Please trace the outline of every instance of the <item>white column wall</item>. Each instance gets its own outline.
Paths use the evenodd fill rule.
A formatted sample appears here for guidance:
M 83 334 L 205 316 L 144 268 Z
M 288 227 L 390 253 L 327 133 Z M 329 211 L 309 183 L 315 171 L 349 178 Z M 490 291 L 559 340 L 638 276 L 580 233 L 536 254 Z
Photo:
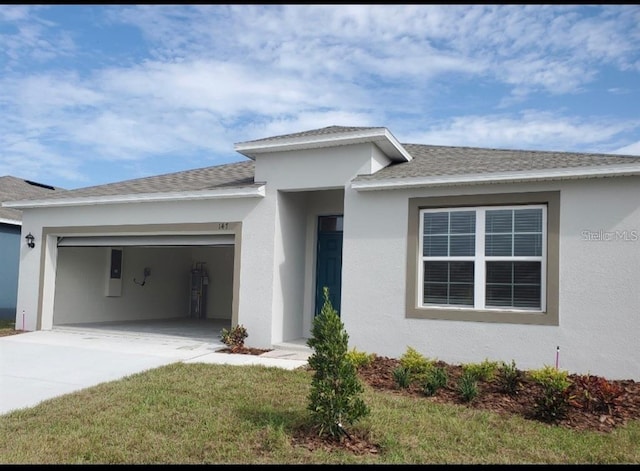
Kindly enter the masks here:
M 556 350 L 559 345 L 559 367 L 574 373 L 591 373 L 613 379 L 640 379 L 640 354 L 638 349 L 640 300 L 640 178 L 619 178 L 579 180 L 555 183 L 484 185 L 467 186 L 451 189 L 395 190 L 360 192 L 348 189 L 345 198 L 342 319 L 350 337 L 350 345 L 365 351 L 398 358 L 411 346 L 428 357 L 454 363 L 480 362 L 486 359 L 509 362 L 513 359 L 521 369 L 533 369 L 555 364 Z M 561 190 L 559 326 L 546 326 L 420 319 L 405 318 L 405 304 L 408 198 L 414 197 Z M 627 231 L 629 241 L 583 241 L 585 231 Z
M 240 271 L 240 289 L 238 313 L 238 324 L 244 326 L 247 330 L 248 336 L 245 342 L 248 346 L 259 348 L 272 348 L 271 326 L 274 321 L 274 315 L 282 315 L 273 313 L 274 275 L 274 233 L 276 225 L 276 199 L 267 188 L 267 195 L 243 221 L 242 232 L 242 253 L 235 256 L 241 256 Z
M 46 250 L 49 245 L 42 238 L 41 226 L 30 222 L 30 215 L 28 211 L 23 211 L 23 228 L 35 235 L 35 246 L 32 250 L 23 242 L 20 247 L 20 258 L 17 299 L 16 318 L 16 329 L 31 331 L 37 329 L 38 302 L 41 285 L 41 280 L 45 274 L 47 278 L 55 277 L 57 248 L 53 254 Z M 53 306 L 53 292 L 49 299 L 44 299 L 42 303 Z M 51 329 L 51 322 L 45 322 L 42 328 Z M 42 258 L 42 277 L 40 268 Z
M 304 296 L 305 236 L 306 220 L 306 192 L 278 192 L 278 219 L 280 224 L 276 226 L 274 258 L 275 267 L 273 313 L 282 313 L 282 316 L 274 315 L 274 321 L 272 325 L 272 337 L 273 343 L 279 343 L 286 340 L 296 339 L 302 337 L 302 315 Z
M 373 168 L 378 168 L 383 158 L 377 148 L 371 144 L 356 145 L 291 152 L 275 152 L 257 157 L 255 180 L 267 182 L 267 195 L 259 211 L 264 211 L 264 225 L 259 231 L 272 230 L 275 236 L 270 247 L 266 246 L 266 233 L 264 250 L 271 252 L 271 276 L 265 279 L 260 288 L 271 288 L 270 305 L 271 316 L 266 323 L 255 320 L 252 328 L 246 325 L 249 336 L 246 344 L 268 347 L 282 341 L 303 336 L 309 319 L 301 310 L 308 305 L 308 292 L 301 291 L 309 284 L 305 277 L 306 270 L 302 250 L 310 248 L 304 238 L 308 235 L 303 214 L 304 201 L 287 195 L 277 198 L 281 191 L 291 192 L 336 189 L 342 190 L 349 181 L 358 174 L 370 174 Z M 271 343 L 257 344 L 256 330 L 262 331 L 271 327 Z M 242 303 L 247 297 L 247 291 L 243 285 Z M 243 226 L 245 234 L 252 230 L 247 226 Z M 265 312 L 265 303 L 259 312 Z M 323 195 L 325 191 L 318 191 L 317 195 Z M 312 249 L 315 255 L 315 245 Z

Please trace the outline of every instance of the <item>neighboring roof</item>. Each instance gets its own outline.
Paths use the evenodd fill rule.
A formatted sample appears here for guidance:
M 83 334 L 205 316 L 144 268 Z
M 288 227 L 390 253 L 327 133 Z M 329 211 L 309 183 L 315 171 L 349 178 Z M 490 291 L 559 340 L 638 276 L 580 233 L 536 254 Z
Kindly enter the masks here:
M 11 176 L 2 176 L 0 179 L 0 202 L 22 199 L 37 198 L 47 198 L 55 194 L 64 192 L 64 189 L 51 186 Z M 22 213 L 19 209 L 5 208 L 0 205 L 0 222 L 20 225 L 22 220 Z
M 403 144 L 404 148 L 412 155 L 413 159 L 409 162 L 392 164 L 371 175 L 360 175 L 353 180 L 353 187 L 359 189 L 388 187 L 438 185 L 496 181 L 522 181 L 527 180 L 634 174 L 640 174 L 640 156 L 542 151 L 514 150 L 501 149 Z
M 411 160 L 411 156 L 396 139 L 386 127 L 354 127 L 330 126 L 324 128 L 298 133 L 278 136 L 257 140 L 238 143 L 234 145 L 235 150 L 254 160 L 258 155 L 273 152 L 293 151 L 368 143 L 375 144 L 390 160 L 398 162 L 405 162 Z

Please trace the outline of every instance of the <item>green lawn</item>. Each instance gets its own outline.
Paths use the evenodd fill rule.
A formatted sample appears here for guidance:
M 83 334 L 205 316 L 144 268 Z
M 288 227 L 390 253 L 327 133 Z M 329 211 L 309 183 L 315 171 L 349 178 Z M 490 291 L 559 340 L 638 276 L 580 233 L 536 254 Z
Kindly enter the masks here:
M 0 320 L 0 330 L 14 330 L 15 326 L 15 320 L 1 319 Z
M 347 450 L 331 451 L 320 449 L 312 451 L 293 442 L 296 431 L 308 423 L 307 398 L 310 391 L 312 372 L 303 369 L 291 370 L 265 367 L 175 363 L 47 401 L 37 406 L 0 416 L 0 463 L 7 464 L 285 464 L 607 464 L 640 464 L 640 421 L 635 421 L 611 433 L 579 432 L 518 417 L 504 416 L 460 406 L 434 403 L 427 398 L 413 398 L 390 392 L 377 392 L 366 386 L 363 397 L 372 413 L 347 430 L 365 435 L 379 447 L 379 453 L 358 455 Z

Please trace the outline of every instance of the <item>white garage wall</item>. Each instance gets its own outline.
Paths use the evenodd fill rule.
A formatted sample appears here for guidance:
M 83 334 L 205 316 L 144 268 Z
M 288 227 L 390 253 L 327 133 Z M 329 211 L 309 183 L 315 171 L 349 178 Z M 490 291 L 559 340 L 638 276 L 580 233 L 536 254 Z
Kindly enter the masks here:
M 57 252 L 55 228 L 61 228 L 65 235 L 74 235 L 68 228 L 96 226 L 102 228 L 114 227 L 116 231 L 125 225 L 143 226 L 148 225 L 188 225 L 194 223 L 230 222 L 245 221 L 256 236 L 246 236 L 247 242 L 246 256 L 243 262 L 248 280 L 239 280 L 249 289 L 256 285 L 264 289 L 265 277 L 260 277 L 260 271 L 272 274 L 271 251 L 264 251 L 264 239 L 273 241 L 273 231 L 265 231 L 263 226 L 265 221 L 273 224 L 273 218 L 268 211 L 251 214 L 255 207 L 260 205 L 262 198 L 243 198 L 239 199 L 199 200 L 177 202 L 149 202 L 134 204 L 94 205 L 86 207 L 65 207 L 41 209 L 36 208 L 23 210 L 23 225 L 36 236 L 36 248 L 21 247 L 21 260 L 18 289 L 18 319 L 21 327 L 23 317 L 25 330 L 50 329 L 52 324 L 53 308 L 55 304 Z M 209 303 L 209 316 L 226 316 L 229 302 L 234 302 L 230 293 Z M 256 312 L 255 307 L 261 307 L 266 299 L 270 301 L 271 289 L 264 293 L 269 296 L 259 299 L 248 297 L 246 307 L 239 305 L 239 311 Z M 142 277 L 145 260 L 134 263 L 137 271 L 125 274 L 127 280 Z M 188 307 L 187 301 L 174 300 L 167 305 L 166 311 Z M 159 312 L 165 312 L 164 308 L 151 299 L 148 304 L 158 308 Z M 43 228 L 47 228 L 51 234 L 48 241 L 43 240 Z M 127 271 L 131 261 L 126 256 L 122 267 Z M 68 313 L 64 301 L 60 301 L 57 307 Z M 226 265 L 234 258 L 227 254 L 222 263 Z M 190 259 L 182 270 L 188 272 L 188 268 L 194 260 Z M 153 278 L 156 263 L 149 262 Z M 185 297 L 188 293 L 188 274 L 184 274 L 184 279 L 187 284 Z M 209 266 L 217 265 L 219 260 L 213 257 Z M 88 278 L 105 276 L 97 271 Z M 129 291 L 130 286 L 123 286 L 123 294 Z M 230 282 L 223 276 L 220 285 Z M 37 320 L 40 311 L 41 315 L 40 325 Z M 271 286 L 271 280 L 267 279 L 267 286 Z M 174 268 L 167 265 L 167 272 Z M 80 229 L 78 235 L 86 235 Z
M 105 288 L 109 248 L 61 247 L 58 251 L 58 265 L 53 318 L 54 325 L 79 322 L 138 320 L 184 317 L 188 316 L 190 253 L 180 249 L 123 247 L 122 279 L 122 296 L 105 296 Z M 143 279 L 143 267 L 150 267 L 151 273 L 143 286 L 135 283 L 134 278 L 139 284 Z

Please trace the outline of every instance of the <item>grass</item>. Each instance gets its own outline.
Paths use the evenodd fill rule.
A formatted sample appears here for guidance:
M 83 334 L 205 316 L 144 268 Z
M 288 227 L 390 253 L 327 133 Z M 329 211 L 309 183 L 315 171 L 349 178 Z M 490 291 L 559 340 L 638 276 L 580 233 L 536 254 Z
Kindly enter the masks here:
M 15 327 L 15 322 L 12 318 L 11 320 L 7 319 L 0 319 L 0 329 L 8 329 L 13 330 Z
M 347 450 L 310 449 L 294 445 L 291 439 L 308 420 L 307 399 L 311 385 L 311 372 L 303 369 L 289 370 L 254 365 L 248 366 L 175 363 L 49 400 L 36 406 L 0 416 L 0 463 L 5 464 L 623 464 L 640 464 L 640 421 L 634 421 L 610 433 L 578 432 L 539 422 L 420 399 L 373 390 L 366 385 L 363 398 L 373 412 L 349 429 L 365 434 L 381 448 L 378 454 L 357 455 Z
M 378 454 L 357 455 L 345 449 L 310 449 L 292 444 L 292 436 L 309 421 L 307 407 L 312 372 L 301 369 L 292 371 L 261 366 L 243 366 L 175 363 L 49 400 L 38 405 L 0 416 L 0 464 L 640 464 L 640 421 L 634 421 L 610 433 L 580 432 L 512 416 L 503 416 L 493 413 L 373 390 L 366 384 L 363 398 L 373 412 L 349 429 L 366 435 L 381 449 Z M 14 321 L 0 320 L 0 336 L 14 333 Z

